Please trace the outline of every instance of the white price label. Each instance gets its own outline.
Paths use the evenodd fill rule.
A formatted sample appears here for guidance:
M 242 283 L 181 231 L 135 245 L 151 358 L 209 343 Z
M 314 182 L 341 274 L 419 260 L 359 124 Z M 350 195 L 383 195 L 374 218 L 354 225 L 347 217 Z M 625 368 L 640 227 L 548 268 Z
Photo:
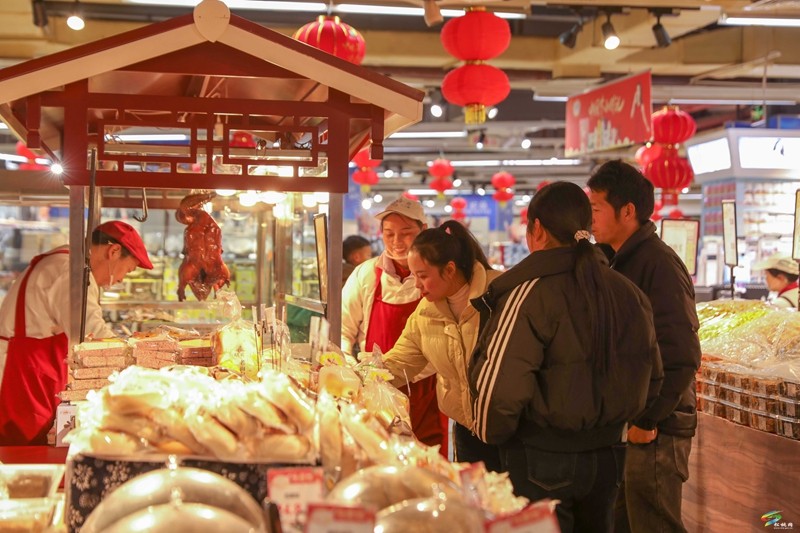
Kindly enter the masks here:
M 737 230 L 736 219 L 736 205 L 734 201 L 722 200 L 723 233 L 724 261 L 727 266 L 734 267 L 738 266 Z
M 324 483 L 322 467 L 289 467 L 287 468 L 270 468 L 267 473 L 267 481 L 269 498 L 278 505 L 282 527 L 287 532 L 302 532 L 309 504 L 323 501 L 326 493 Z
M 375 525 L 375 514 L 374 510 L 359 507 L 330 504 L 313 504 L 308 505 L 308 516 L 304 533 L 373 533 Z

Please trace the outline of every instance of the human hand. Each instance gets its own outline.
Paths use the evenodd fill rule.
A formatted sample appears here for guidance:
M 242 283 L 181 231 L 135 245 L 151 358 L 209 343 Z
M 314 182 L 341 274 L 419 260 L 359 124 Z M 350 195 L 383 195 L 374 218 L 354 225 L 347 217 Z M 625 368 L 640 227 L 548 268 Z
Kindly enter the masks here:
M 657 438 L 657 428 L 652 430 L 646 430 L 633 425 L 631 425 L 628 430 L 627 437 L 627 442 L 635 444 L 648 444 Z

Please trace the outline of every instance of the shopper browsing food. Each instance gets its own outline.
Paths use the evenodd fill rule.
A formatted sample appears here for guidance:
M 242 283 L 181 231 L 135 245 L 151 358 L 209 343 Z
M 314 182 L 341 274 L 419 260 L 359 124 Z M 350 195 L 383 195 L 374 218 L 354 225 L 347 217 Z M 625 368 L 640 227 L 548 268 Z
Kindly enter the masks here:
M 58 401 L 55 395 L 65 389 L 67 378 L 68 333 L 70 325 L 70 284 L 68 246 L 62 246 L 35 258 L 15 282 L 0 307 L 0 441 L 0 445 L 44 444 L 53 421 Z M 92 234 L 89 260 L 91 269 L 86 312 L 86 334 L 96 338 L 114 337 L 113 331 L 103 322 L 98 288 L 112 285 L 137 268 L 153 269 L 141 238 L 134 228 L 122 221 L 109 221 L 98 226 Z
M 356 267 L 344 287 L 342 295 L 342 334 L 341 347 L 344 353 L 357 356 L 358 346 L 364 352 L 371 352 L 376 344 L 383 353 L 390 350 L 400 336 L 408 318 L 414 312 L 421 297 L 408 265 L 408 253 L 413 241 L 419 233 L 427 227 L 426 218 L 421 204 L 401 196 L 387 205 L 386 209 L 375 216 L 381 223 L 382 237 L 385 249 L 378 257 L 368 260 Z M 412 426 L 415 436 L 424 443 L 431 446 L 444 443 L 444 433 L 436 398 L 436 377 L 431 371 L 418 375 L 418 381 L 411 383 L 409 395 Z
M 561 501 L 556 510 L 561 532 L 612 531 L 614 508 L 625 450 L 620 444 L 625 426 L 658 392 L 662 372 L 649 303 L 643 293 L 621 275 L 608 268 L 589 241 L 592 214 L 587 197 L 578 185 L 558 181 L 539 190 L 529 206 L 526 238 L 531 255 L 491 283 L 486 294 L 473 302 L 487 319 L 468 372 L 474 396 L 475 433 L 482 441 L 500 445 L 502 465 L 508 472 L 516 493 L 533 501 L 548 497 Z
M 359 235 L 351 235 L 344 239 L 342 251 L 343 260 L 342 273 L 342 282 L 344 284 L 349 276 L 357 266 L 372 257 L 372 251 L 370 243 L 367 239 Z
M 396 377 L 398 383 L 403 383 L 406 376 L 413 378 L 430 363 L 437 373 L 437 396 L 440 410 L 455 421 L 454 437 L 455 459 L 460 462 L 483 462 L 489 470 L 500 471 L 500 457 L 497 447 L 483 443 L 472 432 L 473 421 L 471 399 L 467 377 L 467 366 L 479 334 L 480 316 L 469 300 L 482 295 L 490 282 L 499 276 L 500 272 L 492 270 L 479 244 L 463 225 L 454 221 L 448 221 L 438 228 L 424 230 L 415 239 L 408 254 L 409 268 L 424 299 L 409 318 L 401 335 L 393 349 L 384 354 L 384 363 Z
M 786 255 L 776 254 L 766 259 L 752 265 L 752 271 L 764 271 L 768 289 L 776 295 L 771 301 L 775 305 L 779 307 L 796 309 L 798 306 L 798 275 L 800 271 L 798 267 L 798 263 Z
M 657 400 L 635 419 L 628 432 L 628 448 L 626 457 L 624 490 L 620 492 L 615 529 L 622 532 L 685 531 L 681 518 L 682 485 L 688 478 L 688 460 L 697 423 L 694 375 L 700 366 L 701 356 L 693 284 L 685 265 L 678 255 L 657 236 L 655 225 L 649 220 L 654 208 L 654 185 L 632 166 L 620 161 L 611 161 L 601 166 L 588 181 L 593 214 L 592 227 L 596 242 L 607 244 L 613 251 L 610 266 L 636 284 L 647 296 L 652 306 L 654 323 L 664 369 L 664 381 Z

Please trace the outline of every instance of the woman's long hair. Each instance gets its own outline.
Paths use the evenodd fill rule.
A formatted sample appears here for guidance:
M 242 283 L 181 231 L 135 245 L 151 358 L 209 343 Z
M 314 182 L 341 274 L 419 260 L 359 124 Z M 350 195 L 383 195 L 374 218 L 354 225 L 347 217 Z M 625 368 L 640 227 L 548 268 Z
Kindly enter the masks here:
M 448 220 L 438 227 L 424 230 L 417 236 L 411 245 L 411 249 L 417 252 L 428 264 L 435 266 L 441 270 L 452 260 L 457 268 L 463 274 L 468 283 L 472 280 L 474 264 L 476 260 L 487 269 L 491 268 L 487 259 L 480 245 L 471 233 L 460 223 L 456 221 Z
M 591 227 L 592 214 L 590 203 L 585 193 L 578 185 L 568 182 L 555 182 L 541 189 L 533 198 L 528 209 L 528 232 L 532 232 L 534 221 L 538 219 L 551 236 L 562 245 L 575 247 L 577 252 L 574 274 L 579 292 L 584 296 L 588 307 L 591 324 L 591 352 L 596 368 L 605 374 L 615 353 L 615 345 L 616 319 L 614 309 L 614 296 L 603 274 L 603 269 L 608 268 L 602 261 L 588 238 Z

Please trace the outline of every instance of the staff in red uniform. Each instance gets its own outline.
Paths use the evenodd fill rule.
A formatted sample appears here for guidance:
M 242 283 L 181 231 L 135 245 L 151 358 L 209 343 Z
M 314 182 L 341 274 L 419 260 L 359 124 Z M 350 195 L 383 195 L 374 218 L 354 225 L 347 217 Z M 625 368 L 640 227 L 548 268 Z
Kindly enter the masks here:
M 385 250 L 377 257 L 368 260 L 356 267 L 343 288 L 342 301 L 342 339 L 341 346 L 344 353 L 356 355 L 357 347 L 366 352 L 371 352 L 375 344 L 384 352 L 390 350 L 400 336 L 408 318 L 414 311 L 422 298 L 409 269 L 407 256 L 415 237 L 427 226 L 424 211 L 420 203 L 400 196 L 375 217 L 381 221 L 381 229 Z M 446 421 L 442 420 L 438 407 L 436 395 L 436 377 L 431 369 L 419 375 L 416 381 L 410 384 L 410 401 L 412 428 L 417 439 L 430 446 L 441 445 L 443 451 L 446 447 Z
M 44 444 L 59 402 L 56 395 L 65 389 L 67 381 L 68 332 L 70 323 L 70 284 L 68 246 L 62 246 L 34 258 L 10 289 L 0 308 L 0 424 L 0 445 Z M 114 337 L 113 331 L 103 321 L 99 301 L 99 286 L 110 286 L 138 267 L 149 269 L 153 268 L 141 238 L 133 227 L 121 221 L 110 221 L 97 226 L 93 233 L 89 259 L 91 268 L 86 315 L 86 334 L 96 338 Z

